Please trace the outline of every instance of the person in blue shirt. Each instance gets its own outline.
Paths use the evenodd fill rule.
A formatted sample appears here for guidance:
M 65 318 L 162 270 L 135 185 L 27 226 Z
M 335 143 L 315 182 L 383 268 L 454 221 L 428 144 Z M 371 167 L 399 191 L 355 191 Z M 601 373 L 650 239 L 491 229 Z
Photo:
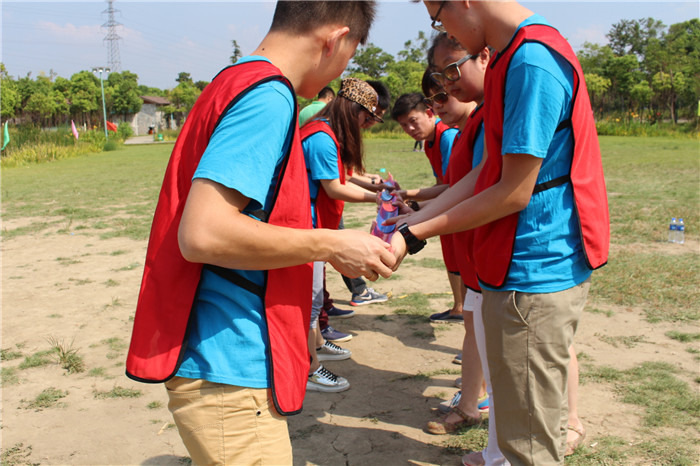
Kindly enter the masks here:
M 568 175 L 575 152 L 572 126 L 574 64 L 540 41 L 529 41 L 509 50 L 509 45 L 522 29 L 547 22 L 516 2 L 424 1 L 434 28 L 452 34 L 469 53 L 477 53 L 488 45 L 509 59 L 489 66 L 506 67 L 503 100 L 490 97 L 488 84 L 494 81 L 494 95 L 501 90 L 495 71 L 486 77 L 485 159 L 500 157 L 501 176 L 490 186 L 465 200 L 463 194 L 440 199 L 444 213 L 428 220 L 419 214 L 409 218 L 404 233 L 420 240 L 440 233 L 478 228 L 516 214 L 518 218 L 511 261 L 502 285 L 497 289 L 480 280 L 483 293 L 483 319 L 489 368 L 491 372 L 494 402 L 499 418 L 508 421 L 496 423 L 499 447 L 507 460 L 517 464 L 561 464 L 567 449 L 567 384 L 571 345 L 588 293 L 591 270 L 587 264 L 579 229 L 579 216 L 574 208 L 571 182 L 555 184 L 533 194 L 535 186 Z M 406 253 L 404 235 L 394 235 L 392 242 L 398 259 Z M 467 175 L 465 189 L 473 194 L 477 180 Z M 590 128 L 592 116 L 582 112 L 588 120 L 575 123 Z M 500 146 L 500 154 L 489 154 L 487 149 Z M 502 123 L 498 123 L 498 108 L 502 108 Z M 493 264 L 478 264 L 486 272 Z M 566 41 L 556 36 L 557 46 Z M 583 433 L 574 443 L 582 441 Z
M 295 96 L 311 97 L 345 69 L 358 44 L 366 41 L 375 11 L 374 1 L 357 2 L 278 2 L 270 30 L 252 56 L 241 60 L 234 67 L 256 61 L 272 63 L 289 81 L 294 89 L 275 79 L 257 84 L 227 109 L 213 132 L 192 180 L 180 180 L 191 185 L 179 226 L 178 240 L 182 256 L 189 262 L 202 263 L 230 269 L 253 284 L 264 285 L 264 271 L 317 261 L 328 261 L 342 273 L 352 277 L 363 275 L 371 280 L 390 275 L 394 259 L 385 243 L 363 232 L 296 229 L 268 224 L 256 218 L 257 210 L 269 207 L 274 194 L 281 163 L 290 145 L 300 145 L 293 140 L 298 127 L 294 122 L 298 111 Z M 269 341 L 265 316 L 265 304 L 260 297 L 205 269 L 194 304 L 183 360 L 176 376 L 165 383 L 170 399 L 169 408 L 194 464 L 292 464 L 292 451 L 285 418 L 278 413 L 271 396 Z
M 301 128 L 302 144 L 308 172 L 309 190 L 314 227 L 338 229 L 344 202 L 376 202 L 376 193 L 346 182 L 347 173 L 364 173 L 364 155 L 361 128 L 367 121 L 381 119 L 376 113 L 377 103 L 377 93 L 368 83 L 355 78 L 348 78 L 343 80 L 337 97 Z M 346 390 L 351 386 L 346 379 L 335 375 L 321 364 L 320 360 L 342 360 L 350 357 L 350 352 L 339 347 L 331 342 L 325 340 L 318 326 L 318 320 L 323 304 L 323 288 L 324 262 L 314 262 L 314 280 L 312 293 L 311 330 L 309 334 L 309 350 L 312 358 L 307 391 L 335 392 Z

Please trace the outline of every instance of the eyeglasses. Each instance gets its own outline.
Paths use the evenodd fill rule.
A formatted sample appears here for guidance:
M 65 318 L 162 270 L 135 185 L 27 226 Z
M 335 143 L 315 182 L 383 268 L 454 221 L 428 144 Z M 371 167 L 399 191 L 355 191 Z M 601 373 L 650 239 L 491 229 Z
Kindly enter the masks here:
M 446 28 L 444 27 L 439 19 L 439 16 L 441 11 L 447 0 L 443 0 L 435 16 L 435 17 L 430 16 L 431 21 L 432 19 L 431 27 L 435 30 L 439 32 L 446 32 Z
M 443 91 L 437 93 L 432 96 L 424 98 L 423 101 L 426 106 L 431 107 L 436 103 L 443 105 L 448 101 L 448 94 Z
M 430 75 L 431 79 L 437 83 L 443 85 L 445 80 L 452 82 L 458 81 L 461 77 L 460 66 L 468 60 L 477 58 L 479 55 L 470 55 L 468 54 L 456 62 L 452 63 L 448 65 L 440 72 L 435 72 Z

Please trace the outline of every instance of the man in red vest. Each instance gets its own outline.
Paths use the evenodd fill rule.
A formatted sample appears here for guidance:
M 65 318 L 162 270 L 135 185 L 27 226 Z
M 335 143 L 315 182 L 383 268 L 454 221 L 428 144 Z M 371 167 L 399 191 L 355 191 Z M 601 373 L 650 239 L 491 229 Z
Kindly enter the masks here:
M 309 98 L 344 71 L 358 44 L 366 41 L 375 13 L 374 1 L 322 2 L 278 2 L 270 30 L 252 55 L 221 71 L 202 93 L 191 112 L 171 155 L 154 217 L 127 363 L 127 375 L 137 381 L 165 383 L 177 428 L 195 464 L 292 464 L 292 451 L 284 415 L 299 413 L 305 394 L 309 363 L 307 344 L 311 301 L 311 261 L 327 261 L 348 277 L 389 277 L 395 260 L 386 243 L 362 231 L 311 229 L 307 175 L 298 131 L 296 93 Z
M 492 380 L 498 444 L 505 457 L 513 464 L 562 464 L 566 443 L 568 349 L 572 342 L 589 288 L 591 271 L 606 264 L 609 244 L 609 218 L 600 151 L 583 73 L 571 46 L 546 20 L 514 2 L 464 1 L 424 1 L 434 29 L 452 34 L 471 55 L 490 45 L 498 54 L 491 60 L 485 76 L 484 132 L 486 161 L 478 176 L 466 177 L 461 190 L 451 190 L 430 206 L 445 212 L 428 220 L 421 212 L 409 218 L 392 240 L 397 256 L 420 250 L 424 238 L 464 230 L 474 230 L 470 252 L 483 293 L 483 314 L 488 362 Z

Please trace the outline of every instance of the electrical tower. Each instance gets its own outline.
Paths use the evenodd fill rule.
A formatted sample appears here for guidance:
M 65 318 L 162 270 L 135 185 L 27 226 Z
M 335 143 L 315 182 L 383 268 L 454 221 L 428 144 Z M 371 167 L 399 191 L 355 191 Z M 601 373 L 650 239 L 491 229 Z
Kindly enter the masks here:
M 121 72 L 121 66 L 119 48 L 119 43 L 120 37 L 116 31 L 117 26 L 121 26 L 122 25 L 115 20 L 115 12 L 119 12 L 119 10 L 115 10 L 113 6 L 114 0 L 106 0 L 108 4 L 108 8 L 101 14 L 108 14 L 108 21 L 101 27 L 106 29 L 107 33 L 104 39 L 108 49 L 108 65 L 112 72 Z

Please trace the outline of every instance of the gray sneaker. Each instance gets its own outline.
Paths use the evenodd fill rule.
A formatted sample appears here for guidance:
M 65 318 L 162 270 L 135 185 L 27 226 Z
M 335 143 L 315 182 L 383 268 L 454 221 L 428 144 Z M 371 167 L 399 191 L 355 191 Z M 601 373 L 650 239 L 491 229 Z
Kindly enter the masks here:
M 350 303 L 353 306 L 358 306 L 376 303 L 384 302 L 388 300 L 388 296 L 377 292 L 372 288 L 367 287 L 362 294 L 353 294 Z
M 344 391 L 350 388 L 350 384 L 345 378 L 337 376 L 321 365 L 314 373 L 308 376 L 306 391 L 331 392 L 339 392 Z
M 332 360 L 342 360 L 349 359 L 352 354 L 350 350 L 344 349 L 333 343 L 329 341 L 325 341 L 325 343 L 321 347 L 316 350 L 318 359 L 319 361 Z

